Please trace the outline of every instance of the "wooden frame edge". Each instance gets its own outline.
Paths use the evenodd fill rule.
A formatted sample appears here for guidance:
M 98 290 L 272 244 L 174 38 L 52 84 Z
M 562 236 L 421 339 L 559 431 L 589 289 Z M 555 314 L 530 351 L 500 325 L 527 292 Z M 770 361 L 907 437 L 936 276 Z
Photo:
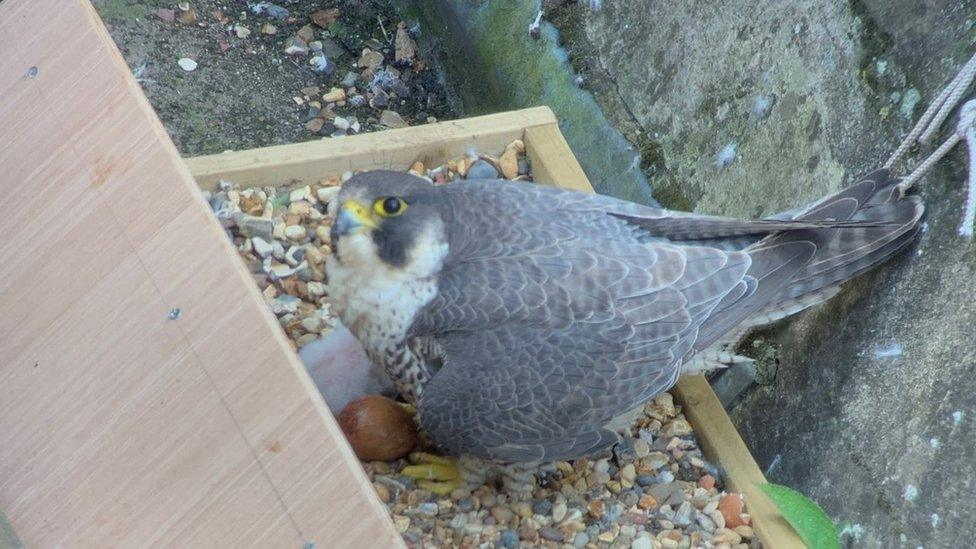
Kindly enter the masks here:
M 527 128 L 555 125 L 556 119 L 549 107 L 536 107 L 495 115 L 489 115 L 366 134 L 185 158 L 185 162 L 202 190 L 212 190 L 222 178 L 244 185 L 278 186 L 293 182 L 309 184 L 319 181 L 324 175 L 348 170 L 367 169 L 404 169 L 419 159 L 429 165 L 454 159 L 476 149 L 480 153 L 498 154 L 509 142 L 522 137 Z

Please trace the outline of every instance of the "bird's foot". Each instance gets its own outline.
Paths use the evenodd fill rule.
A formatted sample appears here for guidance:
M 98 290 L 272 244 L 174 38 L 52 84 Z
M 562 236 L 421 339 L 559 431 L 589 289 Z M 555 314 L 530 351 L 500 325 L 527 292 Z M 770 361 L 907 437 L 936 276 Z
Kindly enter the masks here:
M 465 486 L 461 468 L 458 462 L 451 458 L 439 456 L 424 452 L 413 452 L 408 457 L 408 461 L 412 464 L 403 468 L 401 474 L 415 480 L 418 487 L 439 495 L 446 495 L 456 489 Z

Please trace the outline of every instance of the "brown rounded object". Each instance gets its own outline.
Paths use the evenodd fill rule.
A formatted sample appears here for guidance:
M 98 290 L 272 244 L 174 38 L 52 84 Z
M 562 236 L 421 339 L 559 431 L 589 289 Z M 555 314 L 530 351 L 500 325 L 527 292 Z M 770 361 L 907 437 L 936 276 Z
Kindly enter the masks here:
M 418 442 L 417 426 L 412 416 L 401 406 L 391 399 L 378 395 L 369 395 L 349 402 L 339 414 L 337 419 L 341 428 L 359 459 L 365 461 L 391 461 L 401 458 L 413 450 Z

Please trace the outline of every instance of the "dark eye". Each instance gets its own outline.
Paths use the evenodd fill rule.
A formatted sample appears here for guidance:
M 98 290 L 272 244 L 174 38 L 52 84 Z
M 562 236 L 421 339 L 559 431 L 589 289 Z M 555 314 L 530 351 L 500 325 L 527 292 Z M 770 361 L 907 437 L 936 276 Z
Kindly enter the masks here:
M 387 197 L 385 198 L 381 198 L 374 203 L 374 211 L 379 215 L 385 217 L 397 216 L 403 213 L 407 208 L 407 203 L 399 197 Z
M 396 214 L 401 210 L 402 204 L 399 198 L 393 197 L 388 197 L 383 202 L 383 206 L 384 212 L 390 215 Z

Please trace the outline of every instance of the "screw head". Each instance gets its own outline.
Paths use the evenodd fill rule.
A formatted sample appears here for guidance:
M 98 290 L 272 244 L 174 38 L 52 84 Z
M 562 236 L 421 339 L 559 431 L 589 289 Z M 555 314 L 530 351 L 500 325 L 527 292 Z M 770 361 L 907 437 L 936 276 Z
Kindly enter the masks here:
M 179 318 L 181 314 L 181 309 L 179 308 L 173 308 L 169 313 L 169 315 L 168 315 L 171 320 L 175 320 Z

